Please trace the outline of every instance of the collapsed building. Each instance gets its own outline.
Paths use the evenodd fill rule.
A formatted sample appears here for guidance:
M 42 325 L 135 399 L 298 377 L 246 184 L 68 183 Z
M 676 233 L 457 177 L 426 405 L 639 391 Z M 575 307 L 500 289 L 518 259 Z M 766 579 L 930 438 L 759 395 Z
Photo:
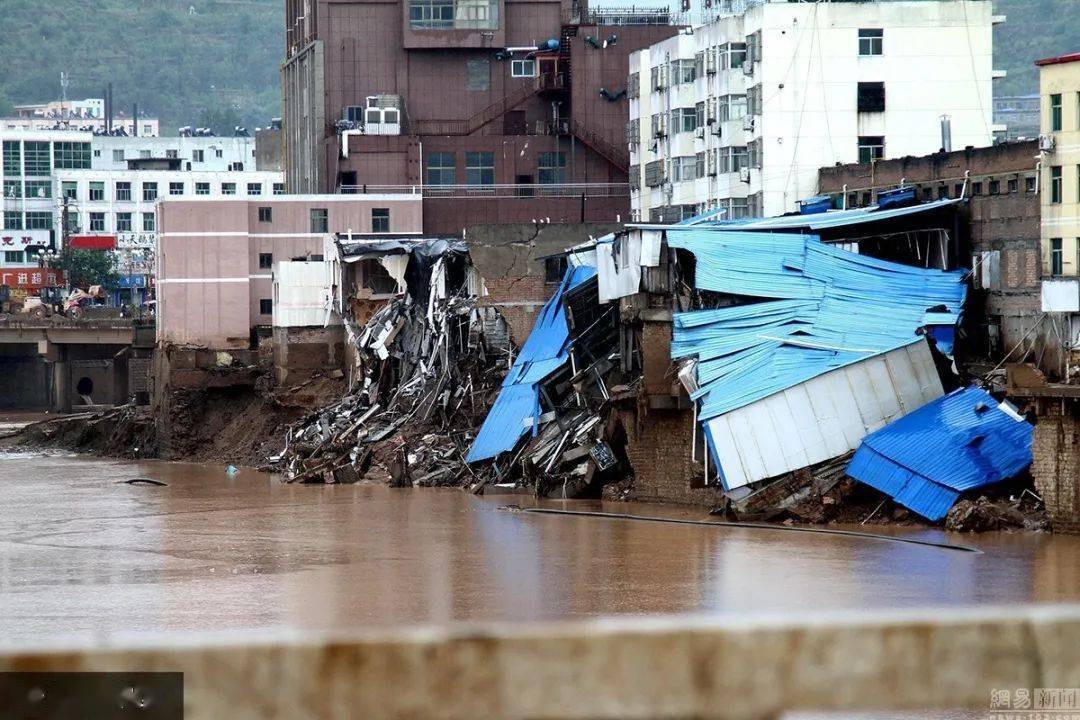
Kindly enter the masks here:
M 724 507 L 746 518 L 774 511 L 793 499 L 824 493 L 844 478 L 849 459 L 867 438 L 919 409 L 936 406 L 972 380 L 957 361 L 968 343 L 965 310 L 971 271 L 957 267 L 967 255 L 958 235 L 955 210 L 960 198 L 918 204 L 903 189 L 866 208 L 830 211 L 818 203 L 795 215 L 736 223 L 701 217 L 675 225 L 637 225 L 566 252 L 569 268 L 563 283 L 543 311 L 466 458 L 487 483 L 534 485 L 540 494 L 562 496 L 596 492 L 598 484 L 614 483 L 619 497 L 702 502 Z M 1008 441 L 1015 451 L 1003 470 L 978 472 L 952 494 L 1011 478 L 1029 465 L 1031 426 L 1015 411 L 1002 406 L 999 414 L 1013 424 L 970 422 L 966 430 L 952 432 L 955 419 L 947 413 L 925 412 L 921 430 L 955 439 L 945 450 L 966 455 L 969 467 L 981 467 L 979 453 Z M 936 521 L 941 516 L 903 494 L 890 493 L 897 502 Z M 900 426 L 895 436 L 913 438 Z

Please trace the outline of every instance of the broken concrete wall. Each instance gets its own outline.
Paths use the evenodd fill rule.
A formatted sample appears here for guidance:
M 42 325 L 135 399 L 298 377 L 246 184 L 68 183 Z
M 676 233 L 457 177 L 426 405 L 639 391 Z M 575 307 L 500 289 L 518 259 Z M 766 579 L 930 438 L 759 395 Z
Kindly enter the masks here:
M 480 298 L 478 305 L 497 307 L 509 327 L 512 341 L 519 346 L 524 342 L 532 328 L 540 308 L 552 295 L 561 277 L 552 282 L 545 282 L 545 262 L 542 258 L 587 241 L 589 236 L 599 237 L 620 229 L 619 225 L 610 223 L 552 224 L 539 229 L 531 223 L 498 225 L 473 225 L 466 228 L 465 237 L 473 263 L 483 279 L 487 295 Z
M 273 332 L 273 352 L 275 372 L 278 382 L 283 384 L 305 379 L 319 372 L 327 372 L 337 369 L 344 369 L 344 328 L 340 325 L 325 327 L 276 327 Z
M 1080 410 L 1075 400 L 1048 399 L 1039 402 L 1039 419 L 1034 431 L 1032 474 L 1037 491 L 1043 500 L 1055 532 L 1080 533 L 1080 443 Z

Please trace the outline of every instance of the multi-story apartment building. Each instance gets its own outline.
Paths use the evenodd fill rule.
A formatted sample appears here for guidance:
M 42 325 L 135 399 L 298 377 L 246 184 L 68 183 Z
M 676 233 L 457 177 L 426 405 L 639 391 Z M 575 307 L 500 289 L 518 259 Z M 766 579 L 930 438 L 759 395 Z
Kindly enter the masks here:
M 16 105 L 13 116 L 0 118 L 0 130 L 25 130 L 30 131 L 53 130 L 71 130 L 93 132 L 104 132 L 107 128 L 116 131 L 122 131 L 128 135 L 155 136 L 160 134 L 160 119 L 140 114 L 137 120 L 133 116 L 126 116 L 123 112 L 114 113 L 111 123 L 106 120 L 106 100 L 101 98 L 88 98 L 83 100 L 55 100 L 47 103 Z
M 363 192 L 414 186 L 423 190 L 425 233 L 459 233 L 473 222 L 614 220 L 629 213 L 625 136 L 627 59 L 630 52 L 676 34 L 667 10 L 589 10 L 581 0 L 289 0 L 287 4 L 287 57 L 283 66 L 285 151 L 289 192 Z
M 828 165 L 932 153 L 943 148 L 990 145 L 993 139 L 991 78 L 1004 74 L 992 70 L 992 24 L 1004 19 L 993 15 L 990 0 L 932 0 L 785 2 L 777 0 L 725 0 L 715 19 L 631 55 L 628 88 L 633 216 L 641 220 L 674 220 L 714 208 L 725 210 L 728 218 L 781 214 L 796 209 L 797 201 L 815 194 L 818 169 Z
M 1041 233 L 1044 276 L 1080 276 L 1080 52 L 1068 55 L 1041 60 L 1036 63 L 1040 68 L 1042 179 Z M 1080 304 L 1074 284 L 1071 291 L 1073 301 Z M 1079 304 L 1072 311 L 1080 310 Z

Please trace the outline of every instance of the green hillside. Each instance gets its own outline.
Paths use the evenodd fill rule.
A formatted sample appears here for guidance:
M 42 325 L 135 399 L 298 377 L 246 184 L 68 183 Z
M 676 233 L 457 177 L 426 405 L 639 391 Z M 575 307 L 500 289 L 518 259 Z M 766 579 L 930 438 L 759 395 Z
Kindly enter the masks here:
M 61 70 L 70 76 L 69 98 L 100 97 L 105 84 L 112 79 L 118 109 L 129 112 L 133 103 L 161 117 L 169 130 L 185 125 L 212 125 L 220 129 L 242 124 L 252 127 L 266 124 L 270 117 L 281 116 L 278 67 L 283 54 L 284 0 L 0 0 L 0 113 L 14 103 L 37 102 L 59 98 Z M 1031 93 L 1037 90 L 1035 58 L 1080 50 L 1080 0 L 994 0 L 997 12 L 1008 15 L 1008 22 L 995 30 L 996 68 L 1008 70 L 1008 77 L 994 85 L 998 95 Z
M 1040 58 L 1080 51 L 1080 0 L 994 0 L 996 13 L 1007 15 L 1007 22 L 995 28 L 995 68 L 1008 70 L 1007 77 L 994 83 L 997 95 L 1018 95 L 1038 92 L 1038 74 L 1033 62 Z
M 284 52 L 284 0 L 0 0 L 0 105 L 45 101 L 60 98 L 60 72 L 69 73 L 68 98 L 102 97 L 105 84 L 112 80 L 117 109 L 130 113 L 133 102 L 162 119 L 169 130 L 185 125 L 213 124 L 218 127 L 266 125 L 270 117 L 281 116 L 278 68 Z

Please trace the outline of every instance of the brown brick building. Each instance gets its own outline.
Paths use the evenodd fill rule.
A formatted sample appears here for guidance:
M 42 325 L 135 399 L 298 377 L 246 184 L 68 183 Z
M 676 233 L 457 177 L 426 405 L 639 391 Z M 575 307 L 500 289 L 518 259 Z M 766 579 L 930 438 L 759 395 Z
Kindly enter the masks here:
M 920 201 L 958 197 L 964 192 L 971 202 L 960 205 L 959 225 L 955 230 L 961 253 L 971 256 L 958 258 L 960 265 L 975 267 L 973 296 L 968 307 L 977 313 L 985 308 L 985 324 L 990 343 L 989 355 L 999 358 L 1019 343 L 1013 358 L 1026 351 L 1041 352 L 1047 339 L 1037 332 L 1028 334 L 1040 316 L 1040 213 L 1037 163 L 1038 141 L 1025 141 L 923 156 L 822 168 L 819 174 L 819 192 L 834 197 L 834 205 L 852 207 L 870 205 L 879 191 L 895 188 L 902 183 L 916 187 Z
M 528 222 L 541 217 L 556 222 L 612 222 L 629 212 L 626 84 L 629 53 L 676 33 L 666 11 L 593 13 L 576 0 L 288 0 L 286 17 L 287 55 L 283 68 L 285 157 L 289 192 L 367 192 L 378 186 L 419 185 L 425 189 L 425 233 L 458 235 L 465 226 L 480 222 Z

